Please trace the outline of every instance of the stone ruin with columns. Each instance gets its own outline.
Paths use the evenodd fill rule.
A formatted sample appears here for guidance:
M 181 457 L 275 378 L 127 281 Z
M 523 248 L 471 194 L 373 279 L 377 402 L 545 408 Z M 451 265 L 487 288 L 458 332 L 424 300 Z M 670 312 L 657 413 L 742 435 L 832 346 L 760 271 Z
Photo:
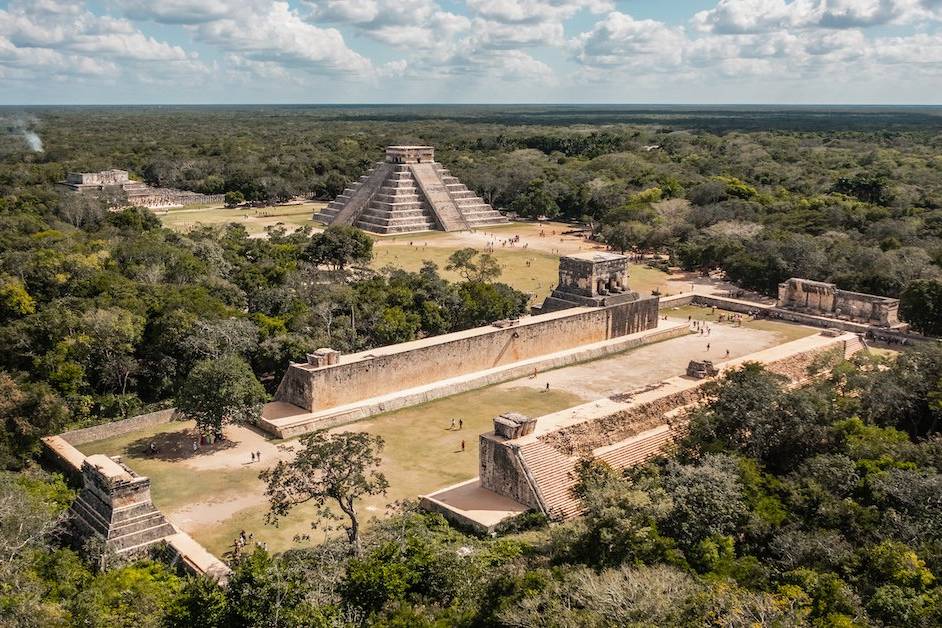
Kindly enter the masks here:
M 382 234 L 417 232 L 433 230 L 459 231 L 506 223 L 507 219 L 453 176 L 439 163 L 435 161 L 434 148 L 430 146 L 389 146 L 386 150 L 385 160 L 377 163 L 355 183 L 324 208 L 314 215 L 315 219 L 330 225 L 353 225 L 364 230 Z
M 791 278 L 779 285 L 777 307 L 806 314 L 826 317 L 885 328 L 898 329 L 907 327 L 898 319 L 899 299 L 875 295 L 847 291 L 838 289 L 835 284 L 798 278 Z
M 164 208 L 177 207 L 194 204 L 208 204 L 223 203 L 224 195 L 208 195 L 189 191 L 170 188 L 158 188 L 152 187 L 143 182 L 131 180 L 128 171 L 115 169 L 98 172 L 68 172 L 65 180 L 59 183 L 61 188 L 74 193 L 91 193 L 121 189 L 128 198 L 124 206 L 139 206 L 151 208 Z
M 561 257 L 559 264 L 559 278 L 558 285 L 537 311 L 545 313 L 573 307 L 599 307 L 639 300 L 639 293 L 630 291 L 628 283 L 629 276 L 627 256 L 606 252 L 594 251 Z

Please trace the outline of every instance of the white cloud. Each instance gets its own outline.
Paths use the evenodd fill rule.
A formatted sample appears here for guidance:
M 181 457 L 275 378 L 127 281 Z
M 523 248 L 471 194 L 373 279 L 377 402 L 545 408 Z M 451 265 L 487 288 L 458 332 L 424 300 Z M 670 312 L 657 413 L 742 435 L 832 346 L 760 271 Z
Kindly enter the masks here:
M 570 43 L 576 54 L 576 58 L 583 63 L 592 66 L 614 66 L 640 68 L 650 71 L 667 70 L 681 63 L 686 42 L 682 29 L 671 27 L 655 20 L 636 20 L 632 16 L 618 12 L 612 12 L 594 25 L 593 29 L 574 38 Z
M 113 0 L 114 4 L 123 10 L 128 17 L 135 19 L 151 20 L 157 22 L 169 24 L 198 24 L 236 15 L 240 12 L 253 12 L 268 3 L 260 0 Z
M 146 67 L 146 75 L 157 79 L 162 76 L 198 74 L 207 70 L 193 53 L 146 35 L 127 20 L 92 14 L 80 3 L 52 0 L 19 1 L 10 2 L 6 10 L 0 10 L 0 65 L 6 66 L 5 76 L 24 79 L 66 75 L 77 77 L 101 77 L 116 78 L 127 72 L 137 73 Z
M 719 0 L 715 8 L 696 13 L 691 21 L 697 31 L 721 34 L 759 33 L 787 29 L 831 28 L 835 29 L 867 27 L 890 24 L 910 23 L 919 19 L 931 17 L 930 5 L 940 0 Z
M 610 0 L 465 0 L 468 7 L 482 17 L 492 20 L 509 23 L 538 22 L 560 22 L 570 18 L 581 10 L 586 10 L 592 13 L 603 13 L 614 9 L 614 3 Z
M 371 71 L 371 61 L 348 48 L 340 32 L 332 28 L 320 28 L 305 21 L 285 2 L 274 2 L 268 11 L 259 14 L 241 13 L 236 17 L 217 20 L 200 25 L 197 32 L 200 39 L 229 52 L 241 55 L 252 61 L 275 62 L 316 72 L 341 72 L 366 73 Z

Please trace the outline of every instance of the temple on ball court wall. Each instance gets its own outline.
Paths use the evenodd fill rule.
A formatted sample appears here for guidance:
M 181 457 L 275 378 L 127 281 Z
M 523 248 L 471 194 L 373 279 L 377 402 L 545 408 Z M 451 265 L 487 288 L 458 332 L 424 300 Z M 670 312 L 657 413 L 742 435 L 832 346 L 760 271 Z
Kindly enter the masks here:
M 796 311 L 807 314 L 834 318 L 881 327 L 896 328 L 907 327 L 898 318 L 899 299 L 875 295 L 853 292 L 837 289 L 836 284 L 797 278 L 791 278 L 779 285 L 777 307 Z
M 573 307 L 598 307 L 618 304 L 638 300 L 639 294 L 628 289 L 628 260 L 625 256 L 607 252 L 594 251 L 561 257 L 559 263 L 559 278 L 558 285 L 539 308 L 534 308 L 534 313 L 546 313 Z
M 453 176 L 440 164 L 434 161 L 434 148 L 430 146 L 388 146 L 386 150 L 385 160 L 377 163 L 355 183 L 313 217 L 328 225 L 353 225 L 361 229 L 382 234 L 417 232 L 432 230 L 457 231 L 507 223 L 507 219 Z

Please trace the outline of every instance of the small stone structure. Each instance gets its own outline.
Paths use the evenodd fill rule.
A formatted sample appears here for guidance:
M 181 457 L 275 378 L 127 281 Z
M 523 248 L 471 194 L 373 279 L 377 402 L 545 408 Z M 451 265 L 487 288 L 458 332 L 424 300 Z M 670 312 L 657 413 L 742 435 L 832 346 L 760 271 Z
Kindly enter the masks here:
M 686 369 L 686 374 L 697 379 L 702 379 L 718 375 L 719 371 L 714 365 L 712 361 L 706 360 L 701 361 L 691 360 Z
M 312 366 L 319 367 L 329 366 L 339 364 L 341 353 L 336 350 L 328 348 L 321 348 L 312 353 L 306 355 L 307 363 Z
M 120 188 L 127 196 L 126 206 L 141 206 L 151 208 L 163 208 L 176 207 L 193 204 L 203 204 L 222 203 L 225 195 L 206 195 L 190 191 L 167 188 L 154 188 L 142 182 L 131 180 L 127 171 L 114 169 L 98 172 L 68 172 L 66 179 L 58 184 L 67 190 L 77 193 L 88 193 Z
M 364 230 L 385 234 L 435 230 L 454 231 L 471 229 L 509 222 L 506 218 L 470 190 L 440 164 L 434 161 L 434 148 L 430 146 L 388 146 L 384 161 L 375 164 L 371 170 L 313 217 L 330 225 L 354 225 Z
M 813 315 L 834 318 L 881 327 L 894 328 L 905 326 L 898 318 L 899 300 L 892 298 L 837 289 L 836 284 L 797 278 L 791 278 L 779 285 L 777 307 Z
M 104 540 L 106 548 L 120 554 L 138 551 L 176 533 L 175 528 L 151 502 L 149 478 L 138 475 L 125 466 L 120 461 L 101 454 L 87 456 L 81 466 L 83 487 L 71 508 L 74 524 L 81 535 L 87 537 L 96 536 Z
M 557 286 L 539 309 L 540 314 L 578 306 L 597 307 L 622 303 L 638 300 L 638 293 L 630 291 L 628 285 L 628 257 L 612 253 L 595 251 L 561 257 L 559 264 L 559 281 Z

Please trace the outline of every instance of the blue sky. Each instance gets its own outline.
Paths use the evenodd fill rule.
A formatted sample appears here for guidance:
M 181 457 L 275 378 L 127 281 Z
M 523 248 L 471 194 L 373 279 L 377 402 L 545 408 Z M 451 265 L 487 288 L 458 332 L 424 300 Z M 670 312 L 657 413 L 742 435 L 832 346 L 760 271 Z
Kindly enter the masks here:
M 789 103 L 939 104 L 942 91 L 942 0 L 152 0 L 0 0 L 0 104 L 505 102 L 688 103 Z

